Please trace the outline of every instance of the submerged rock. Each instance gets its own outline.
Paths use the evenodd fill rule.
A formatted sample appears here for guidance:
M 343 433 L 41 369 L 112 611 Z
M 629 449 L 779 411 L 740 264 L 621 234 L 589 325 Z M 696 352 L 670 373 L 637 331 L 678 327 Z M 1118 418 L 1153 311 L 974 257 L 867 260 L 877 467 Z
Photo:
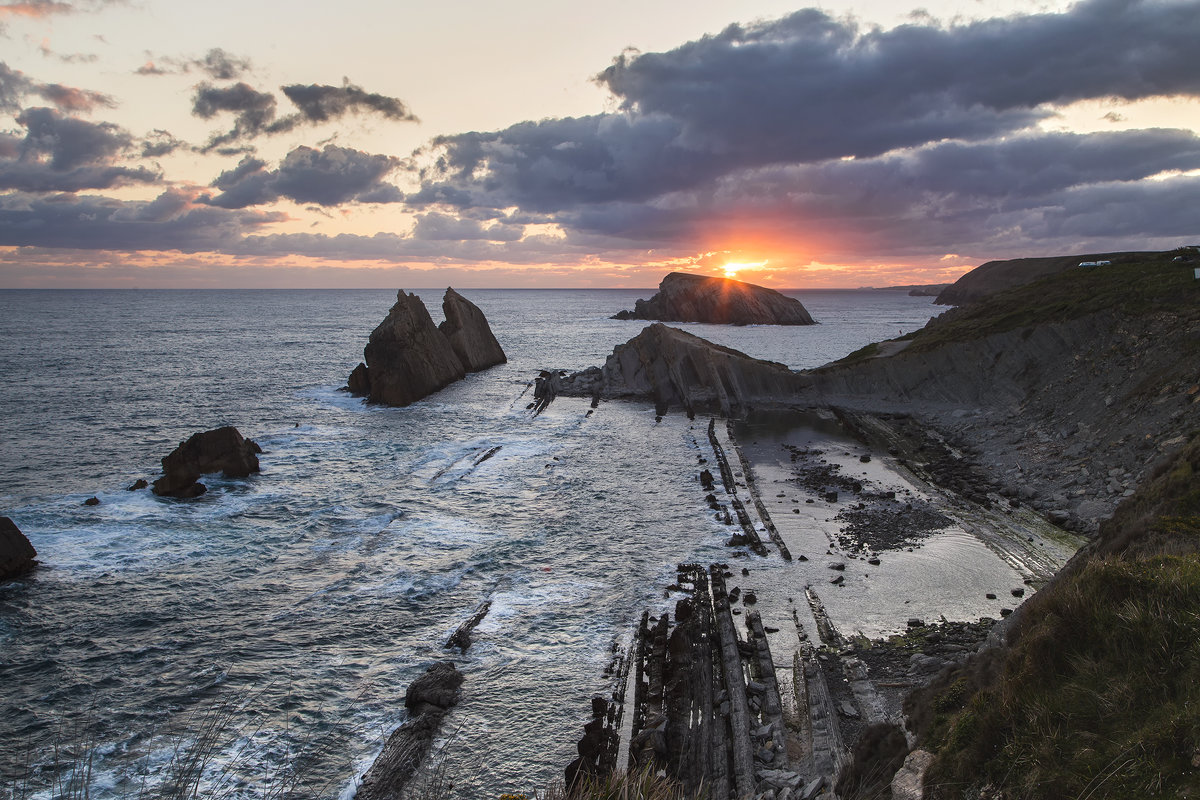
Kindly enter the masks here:
M 162 459 L 163 477 L 153 483 L 152 491 L 157 495 L 184 498 L 198 497 L 207 490 L 199 480 L 202 475 L 220 472 L 226 477 L 234 478 L 245 477 L 260 470 L 257 454 L 263 451 L 254 441 L 243 437 L 234 426 L 224 427 L 195 434 Z
M 469 372 L 479 371 L 506 361 L 505 354 L 492 333 L 481 310 L 448 287 L 442 304 L 446 319 L 440 327 L 435 325 L 424 304 L 416 295 L 398 292 L 397 301 L 381 324 L 372 332 L 364 351 L 365 363 L 361 363 L 351 372 L 346 389 L 356 396 L 365 396 L 369 402 L 393 406 L 407 406 L 463 378 Z
M 637 300 L 633 311 L 620 311 L 613 319 L 633 319 L 742 325 L 757 324 L 788 325 L 808 325 L 816 323 L 800 301 L 785 296 L 774 290 L 727 278 L 700 276 L 677 272 L 667 275 L 661 282 L 657 293 L 649 300 Z
M 782 364 L 760 360 L 677 329 L 656 322 L 629 341 L 616 347 L 602 368 L 593 367 L 563 379 L 560 391 L 566 395 L 649 399 L 662 406 L 673 405 L 692 411 L 697 407 L 715 407 L 726 415 L 752 405 L 786 402 L 800 386 L 801 377 Z
M 0 515 L 0 580 L 7 580 L 18 577 L 32 570 L 35 565 L 36 550 L 11 519 Z

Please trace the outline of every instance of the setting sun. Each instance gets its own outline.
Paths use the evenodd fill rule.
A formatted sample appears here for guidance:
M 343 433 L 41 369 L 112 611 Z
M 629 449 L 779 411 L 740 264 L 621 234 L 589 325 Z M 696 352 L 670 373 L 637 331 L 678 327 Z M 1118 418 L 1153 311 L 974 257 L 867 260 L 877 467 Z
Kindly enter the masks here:
M 723 267 L 726 278 L 735 278 L 738 272 L 744 269 L 758 268 L 765 266 L 768 262 L 764 260 L 759 262 L 728 262 Z

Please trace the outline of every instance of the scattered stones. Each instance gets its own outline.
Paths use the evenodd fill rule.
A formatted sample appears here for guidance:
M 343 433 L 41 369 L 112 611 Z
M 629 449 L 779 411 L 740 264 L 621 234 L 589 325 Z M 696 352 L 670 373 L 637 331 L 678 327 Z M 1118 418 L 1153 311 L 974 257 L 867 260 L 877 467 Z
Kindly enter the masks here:
M 1025 592 L 1025 588 L 1015 588 L 1011 590 L 1012 596 L 1019 598 L 1024 596 Z

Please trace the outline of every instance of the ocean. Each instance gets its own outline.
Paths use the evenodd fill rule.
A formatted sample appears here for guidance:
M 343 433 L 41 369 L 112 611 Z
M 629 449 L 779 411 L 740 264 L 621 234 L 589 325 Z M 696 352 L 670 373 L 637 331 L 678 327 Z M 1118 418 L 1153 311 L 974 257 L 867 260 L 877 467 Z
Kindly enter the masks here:
M 89 797 L 126 797 L 166 780 L 182 749 L 217 719 L 222 731 L 202 780 L 207 796 L 267 797 L 285 780 L 304 797 L 345 797 L 403 715 L 403 690 L 430 662 L 451 657 L 467 676 L 462 699 L 442 733 L 443 761 L 462 798 L 535 791 L 560 777 L 588 717 L 590 696 L 609 690 L 604 669 L 645 608 L 658 608 L 678 562 L 725 560 L 728 530 L 708 515 L 695 478 L 708 420 L 671 413 L 657 423 L 652 405 L 606 401 L 589 417 L 587 401 L 562 397 L 536 418 L 525 410 L 538 369 L 595 366 L 646 323 L 608 319 L 653 290 L 463 290 L 483 310 L 510 360 L 404 409 L 371 407 L 339 390 L 396 296 L 389 291 L 69 291 L 4 290 L 0 296 L 0 514 L 10 516 L 38 549 L 41 566 L 27 579 L 0 586 L 0 795 L 50 797 L 68 776 L 63 765 L 89 763 Z M 799 327 L 684 325 L 685 330 L 758 357 L 808 369 L 920 326 L 943 309 L 897 290 L 794 291 L 820 325 Z M 209 493 L 194 501 L 167 500 L 125 487 L 157 476 L 160 459 L 193 433 L 230 424 L 262 445 L 262 473 L 246 479 L 205 478 Z M 466 655 L 441 649 L 449 634 L 489 596 L 493 603 Z M 419 290 L 437 321 L 442 290 Z

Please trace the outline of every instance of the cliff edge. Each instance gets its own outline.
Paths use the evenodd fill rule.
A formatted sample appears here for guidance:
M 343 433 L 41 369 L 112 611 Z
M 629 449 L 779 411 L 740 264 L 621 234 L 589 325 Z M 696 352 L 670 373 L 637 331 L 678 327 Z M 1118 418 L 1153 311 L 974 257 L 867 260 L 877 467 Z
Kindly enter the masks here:
M 676 272 L 668 274 L 661 282 L 657 293 L 649 300 L 636 300 L 634 311 L 620 311 L 612 318 L 626 320 L 630 319 L 741 325 L 810 325 L 816 323 L 800 301 L 785 296 L 774 290 L 727 278 L 701 276 Z

